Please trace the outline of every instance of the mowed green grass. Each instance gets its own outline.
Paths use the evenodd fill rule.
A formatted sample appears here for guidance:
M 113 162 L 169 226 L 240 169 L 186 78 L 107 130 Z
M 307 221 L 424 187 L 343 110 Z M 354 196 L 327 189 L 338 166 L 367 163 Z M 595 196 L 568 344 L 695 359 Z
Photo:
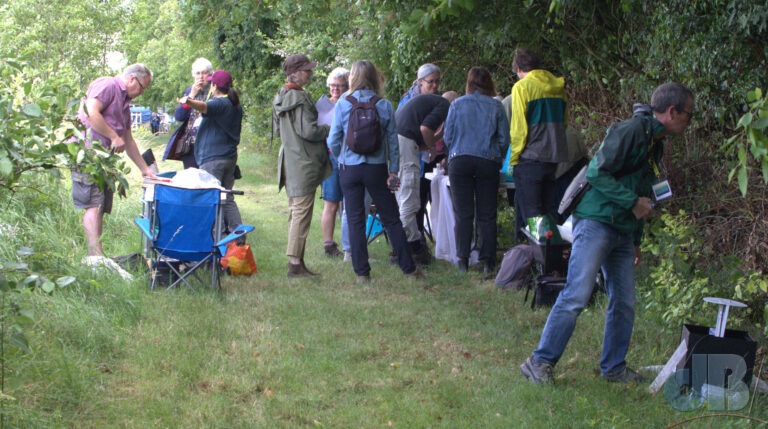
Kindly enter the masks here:
M 322 274 L 319 278 L 287 281 L 285 250 L 288 212 L 285 194 L 276 192 L 275 156 L 243 147 L 239 162 L 244 178 L 235 184 L 247 194 L 237 199 L 244 221 L 256 227 L 248 237 L 260 272 L 250 277 L 224 277 L 221 291 L 214 293 L 202 286 L 165 292 L 147 292 L 145 275 L 126 283 L 115 276 L 94 274 L 77 264 L 85 252 L 78 216 L 70 204 L 65 180 L 56 196 L 19 205 L 17 212 L 37 203 L 36 215 L 4 220 L 28 232 L 33 226 L 42 232 L 16 237 L 48 251 L 61 269 L 76 272 L 80 284 L 50 296 L 29 293 L 23 303 L 35 308 L 38 322 L 30 335 L 34 354 L 12 357 L 8 393 L 16 399 L 4 403 L 7 424 L 21 427 L 308 427 L 500 427 L 660 427 L 713 411 L 678 412 L 667 404 L 662 393 L 650 395 L 643 386 L 604 383 L 598 371 L 604 319 L 605 297 L 582 313 L 570 344 L 556 370 L 556 386 L 533 386 L 520 374 L 519 366 L 536 346 L 549 310 L 532 310 L 523 301 L 524 291 L 500 291 L 477 271 L 463 276 L 443 260 L 427 268 L 427 281 L 406 280 L 397 267 L 387 266 L 388 245 L 383 238 L 371 245 L 372 283 L 357 285 L 350 263 L 324 257 L 320 227 L 321 200 L 317 201 L 306 256 L 307 265 Z M 129 198 L 120 201 L 105 225 L 105 251 L 112 256 L 138 250 L 138 233 L 131 220 L 140 213 L 138 175 L 134 170 Z M 677 335 L 666 334 L 643 313 L 639 302 L 636 328 L 628 360 L 633 367 L 664 363 L 677 345 Z M 744 427 L 747 421 L 733 417 L 713 417 L 694 421 L 685 427 Z M 739 413 L 768 420 L 767 402 L 764 395 Z M 142 140 L 160 158 L 167 136 Z M 163 170 L 179 168 L 180 163 L 163 163 Z

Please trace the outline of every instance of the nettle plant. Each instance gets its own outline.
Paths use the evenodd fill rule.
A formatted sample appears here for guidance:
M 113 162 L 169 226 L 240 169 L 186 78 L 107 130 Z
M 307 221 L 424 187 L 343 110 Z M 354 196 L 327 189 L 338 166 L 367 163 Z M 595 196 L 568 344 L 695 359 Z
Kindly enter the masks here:
M 764 95 L 759 87 L 747 92 L 748 110 L 740 119 L 737 124 L 737 133 L 724 142 L 721 149 L 726 153 L 732 153 L 736 151 L 738 159 L 738 163 L 731 171 L 729 175 L 729 183 L 736 175 L 738 182 L 739 188 L 743 196 L 747 194 L 749 172 L 754 169 L 760 169 L 764 183 L 768 184 L 768 138 L 765 131 L 768 126 L 768 96 Z

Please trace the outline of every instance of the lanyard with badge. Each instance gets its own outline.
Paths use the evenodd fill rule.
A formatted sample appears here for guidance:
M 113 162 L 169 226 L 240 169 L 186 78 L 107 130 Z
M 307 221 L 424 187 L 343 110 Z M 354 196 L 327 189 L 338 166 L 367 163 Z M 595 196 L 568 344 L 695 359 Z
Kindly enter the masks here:
M 198 115 L 194 122 L 193 127 L 198 129 L 203 119 L 203 115 Z M 205 96 L 204 101 L 207 101 L 213 98 L 213 90 L 212 86 L 211 86 L 208 91 L 207 95 Z M 226 95 L 223 96 L 226 97 Z
M 652 190 L 656 201 L 659 201 L 672 196 L 672 192 L 668 180 L 664 180 L 657 183 L 652 186 Z M 649 147 L 649 152 L 648 160 L 651 167 L 657 179 L 660 175 L 660 171 L 658 166 L 655 160 L 652 155 L 653 144 L 662 144 L 659 142 L 653 141 L 651 147 Z

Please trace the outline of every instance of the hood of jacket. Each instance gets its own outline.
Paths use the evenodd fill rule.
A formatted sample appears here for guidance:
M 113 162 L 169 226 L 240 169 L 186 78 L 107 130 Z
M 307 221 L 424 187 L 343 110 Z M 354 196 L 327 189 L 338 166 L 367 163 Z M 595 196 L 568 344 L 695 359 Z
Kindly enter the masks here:
M 294 89 L 283 86 L 278 92 L 272 102 L 273 108 L 276 114 L 279 115 L 285 112 L 290 111 L 302 104 L 308 102 L 308 97 L 304 90 Z
M 564 89 L 565 83 L 565 79 L 562 77 L 557 77 L 548 71 L 546 70 L 537 69 L 529 72 L 524 79 L 530 79 L 536 82 L 537 86 L 549 92 L 553 92 Z
M 641 114 L 648 115 L 648 116 L 652 115 L 652 110 L 650 105 L 646 104 L 639 103 L 635 103 L 632 107 L 633 115 Z

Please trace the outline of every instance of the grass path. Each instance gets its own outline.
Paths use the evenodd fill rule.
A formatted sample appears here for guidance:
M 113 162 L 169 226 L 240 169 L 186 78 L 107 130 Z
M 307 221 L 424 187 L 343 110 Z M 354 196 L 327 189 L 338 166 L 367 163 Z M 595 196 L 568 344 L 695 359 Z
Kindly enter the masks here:
M 397 268 L 387 266 L 388 245 L 382 239 L 371 246 L 373 282 L 357 286 L 350 263 L 324 258 L 319 224 L 322 204 L 317 202 L 307 250 L 307 265 L 323 275 L 318 279 L 286 280 L 287 199 L 276 192 L 273 156 L 248 153 L 239 158 L 244 179 L 235 184 L 247 194 L 237 199 L 244 221 L 256 227 L 249 237 L 260 272 L 249 278 L 225 277 L 221 294 L 202 289 L 148 293 L 142 280 L 131 284 L 120 283 L 46 300 L 48 337 L 39 338 L 37 357 L 22 372 L 28 374 L 16 394 L 26 402 L 14 411 L 21 426 L 104 427 L 490 427 L 659 427 L 707 412 L 681 413 L 668 406 L 662 393 L 651 397 L 642 386 L 608 384 L 600 380 L 598 366 L 604 318 L 604 299 L 584 312 L 557 372 L 556 388 L 531 386 L 517 368 L 536 346 L 548 310 L 531 311 L 523 302 L 523 292 L 501 292 L 477 273 L 461 276 L 449 264 L 439 261 L 428 269 L 426 282 L 405 280 Z M 657 334 L 659 328 L 639 315 L 628 360 L 634 367 L 661 363 L 670 355 L 677 337 Z M 135 250 L 137 233 L 128 223 L 138 210 L 136 185 L 129 199 L 120 201 L 106 228 L 109 238 L 104 246 L 112 255 Z M 693 427 L 743 426 L 741 419 L 717 418 L 696 422 Z M 766 397 L 757 398 L 751 415 L 768 420 Z M 162 150 L 157 138 L 155 152 Z

